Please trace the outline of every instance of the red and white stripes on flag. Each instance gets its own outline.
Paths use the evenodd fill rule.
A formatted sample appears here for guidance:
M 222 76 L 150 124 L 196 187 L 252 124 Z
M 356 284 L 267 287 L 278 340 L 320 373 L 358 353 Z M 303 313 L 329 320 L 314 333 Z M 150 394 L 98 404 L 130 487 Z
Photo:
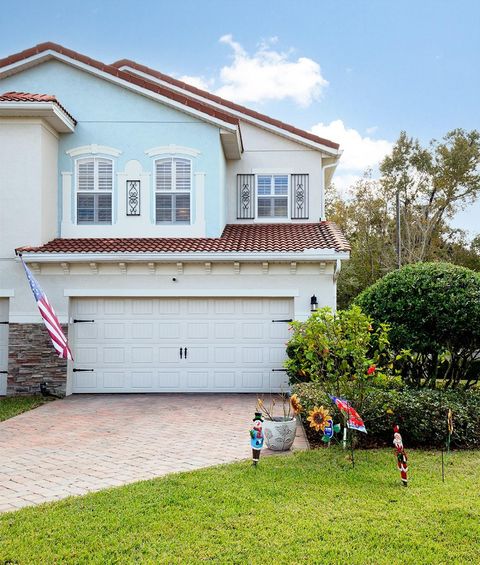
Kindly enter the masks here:
M 59 321 L 55 313 L 46 296 L 28 267 L 27 267 L 21 256 L 20 257 L 24 268 L 38 307 L 46 328 L 50 336 L 52 343 L 60 358 L 74 360 L 66 338 L 64 334 Z

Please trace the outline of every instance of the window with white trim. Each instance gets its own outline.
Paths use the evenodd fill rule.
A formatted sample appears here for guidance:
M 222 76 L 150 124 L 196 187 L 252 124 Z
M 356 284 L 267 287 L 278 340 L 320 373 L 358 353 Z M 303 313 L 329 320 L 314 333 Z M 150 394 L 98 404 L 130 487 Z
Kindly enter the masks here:
M 155 161 L 155 201 L 156 223 L 190 224 L 191 215 L 191 160 L 182 158 L 163 158 Z
M 288 218 L 288 212 L 289 175 L 264 175 L 262 174 L 257 176 L 257 218 Z
M 77 195 L 76 199 L 77 205 L 77 224 L 82 225 L 86 225 L 91 224 L 95 225 L 112 224 L 112 201 L 113 179 L 113 162 L 111 159 L 91 157 L 76 160 L 76 185 Z

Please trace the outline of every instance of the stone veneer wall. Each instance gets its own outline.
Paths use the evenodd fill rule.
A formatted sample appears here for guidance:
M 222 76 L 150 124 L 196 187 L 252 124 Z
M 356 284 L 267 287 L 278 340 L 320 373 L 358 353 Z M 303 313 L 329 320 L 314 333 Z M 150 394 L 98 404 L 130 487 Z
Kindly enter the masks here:
M 65 394 L 67 371 L 67 360 L 59 358 L 51 342 L 48 332 L 43 324 L 27 324 L 9 323 L 9 350 L 7 388 L 7 395 L 17 395 L 36 394 L 40 392 L 40 385 L 44 380 L 50 384 L 49 389 L 60 394 Z M 68 327 L 62 324 L 63 332 L 67 335 Z

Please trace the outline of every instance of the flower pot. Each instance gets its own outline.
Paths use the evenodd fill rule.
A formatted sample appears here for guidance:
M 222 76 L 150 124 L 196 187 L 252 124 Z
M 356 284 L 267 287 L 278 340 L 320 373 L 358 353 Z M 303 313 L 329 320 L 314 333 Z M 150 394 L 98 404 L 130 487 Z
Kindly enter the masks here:
M 275 451 L 287 451 L 292 447 L 296 433 L 296 417 L 274 417 L 273 420 L 264 420 L 263 427 L 265 437 L 265 441 L 268 448 Z

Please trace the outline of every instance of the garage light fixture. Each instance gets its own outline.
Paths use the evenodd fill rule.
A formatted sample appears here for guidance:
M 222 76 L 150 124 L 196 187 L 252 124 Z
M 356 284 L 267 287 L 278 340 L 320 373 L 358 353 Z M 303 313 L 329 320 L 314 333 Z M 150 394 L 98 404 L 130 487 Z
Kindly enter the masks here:
M 318 301 L 316 296 L 314 295 L 313 294 L 310 300 L 311 312 L 315 312 L 317 310 L 318 306 Z

